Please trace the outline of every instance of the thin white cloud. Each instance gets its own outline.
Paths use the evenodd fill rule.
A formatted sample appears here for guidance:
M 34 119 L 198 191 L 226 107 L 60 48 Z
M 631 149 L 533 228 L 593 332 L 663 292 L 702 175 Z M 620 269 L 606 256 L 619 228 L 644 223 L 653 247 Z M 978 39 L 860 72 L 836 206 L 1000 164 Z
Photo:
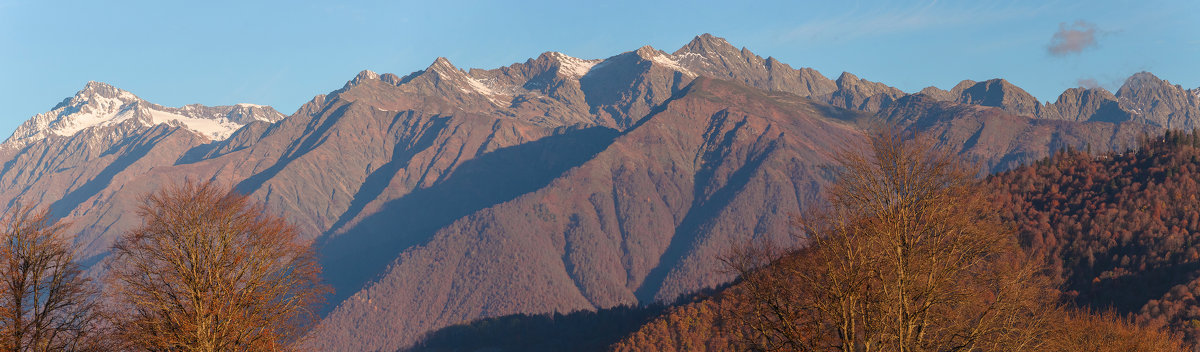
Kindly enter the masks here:
M 844 40 L 888 34 L 989 23 L 1034 16 L 1044 9 L 1045 5 L 1036 8 L 1011 6 L 988 2 L 971 3 L 971 7 L 940 4 L 936 1 L 929 1 L 917 6 L 898 6 L 880 5 L 867 7 L 855 6 L 842 13 L 819 20 L 807 22 L 792 28 L 781 35 L 783 41 L 804 40 L 818 41 L 827 40 Z

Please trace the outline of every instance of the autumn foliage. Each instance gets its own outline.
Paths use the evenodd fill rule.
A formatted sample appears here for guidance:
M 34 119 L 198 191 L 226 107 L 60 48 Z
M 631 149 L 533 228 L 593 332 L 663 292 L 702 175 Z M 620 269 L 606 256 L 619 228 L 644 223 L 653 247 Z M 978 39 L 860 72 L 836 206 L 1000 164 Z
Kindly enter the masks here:
M 129 312 L 117 317 L 123 339 L 138 349 L 193 351 L 260 351 L 288 349 L 316 318 L 315 310 L 327 289 L 319 283 L 319 269 L 309 246 L 298 241 L 296 229 L 279 217 L 268 215 L 261 204 L 210 182 L 188 182 L 167 187 L 146 197 L 139 213 L 145 221 L 142 226 L 126 234 L 114 245 L 110 263 L 110 288 L 121 310 Z
M 799 249 L 782 249 L 763 244 L 736 246 L 726 260 L 740 275 L 739 281 L 713 298 L 673 309 L 613 347 L 620 351 L 680 350 L 841 351 L 1179 351 L 1187 348 L 1152 315 L 1131 316 L 1119 311 L 1092 312 L 1069 301 L 1082 295 L 1062 295 L 1062 278 L 1078 268 L 1062 263 L 1077 263 L 1082 259 L 1061 253 L 1079 253 L 1080 248 L 1034 245 L 1026 223 L 1013 224 L 1012 213 L 1025 210 L 996 200 L 1015 201 L 1036 192 L 1004 196 L 1003 174 L 982 184 L 951 157 L 919 141 L 906 141 L 889 134 L 872 135 L 869 153 L 842 153 L 836 183 L 829 192 L 829 206 L 796 221 L 810 241 Z M 1176 287 L 1174 303 L 1195 307 L 1187 288 Z M 1072 238 L 1089 238 L 1088 232 L 1072 232 Z M 1057 232 L 1047 230 L 1037 235 L 1047 237 Z M 1053 187 L 1053 183 L 1034 184 L 1038 187 Z M 1019 237 L 1012 229 L 1015 224 L 1021 229 Z M 1041 162 L 1037 167 L 1045 168 L 1051 162 Z M 1102 223 L 1088 230 L 1105 228 Z M 1047 226 L 1057 228 L 1052 219 Z
M 870 153 L 846 152 L 839 154 L 837 180 L 829 192 L 827 207 L 797 221 L 809 240 L 806 247 L 775 259 L 768 270 L 757 270 L 746 260 L 730 260 L 743 276 L 749 308 L 736 314 L 746 333 L 745 342 L 751 350 L 929 351 L 934 350 L 1036 350 L 1038 341 L 1048 332 L 1046 305 L 1051 287 L 1037 276 L 1040 267 L 1023 256 L 1012 236 L 1007 233 L 969 171 L 952 156 L 933 150 L 928 142 L 907 140 L 890 133 L 877 133 L 870 137 Z M 771 251 L 757 251 L 756 257 Z
M 1057 319 L 1051 337 L 1047 340 L 1043 350 L 1050 352 L 1087 352 L 1130 351 L 1165 352 L 1182 351 L 1186 349 L 1176 336 L 1170 333 L 1158 322 L 1140 323 L 1133 318 L 1109 311 L 1098 313 L 1093 313 L 1083 310 L 1063 312 Z
M 64 225 L 52 223 L 46 211 L 38 210 L 18 204 L 10 208 L 0 219 L 0 306 L 0 351 L 103 351 L 112 348 L 98 299 L 98 289 L 82 272 L 79 265 L 74 260 L 74 253 L 64 232 Z
M 1064 150 L 1043 161 L 990 177 L 986 183 L 997 192 L 996 209 L 1006 221 L 1014 225 L 1020 240 L 1032 253 L 1047 259 L 1054 276 L 1075 303 L 1099 310 L 1113 310 L 1121 314 L 1136 314 L 1138 321 L 1164 320 L 1171 330 L 1183 334 L 1188 343 L 1200 342 L 1200 309 L 1195 298 L 1200 291 L 1200 201 L 1200 134 L 1173 131 L 1161 136 L 1143 138 L 1139 149 L 1116 153 L 1094 154 L 1079 150 Z

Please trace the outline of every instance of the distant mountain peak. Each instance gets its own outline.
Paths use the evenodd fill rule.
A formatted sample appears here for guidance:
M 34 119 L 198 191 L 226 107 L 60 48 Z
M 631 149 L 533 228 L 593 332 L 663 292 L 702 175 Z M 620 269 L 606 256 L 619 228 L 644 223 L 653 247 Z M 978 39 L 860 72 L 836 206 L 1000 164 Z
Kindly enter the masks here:
M 459 69 L 452 64 L 448 58 L 442 57 L 437 57 L 431 65 L 426 69 L 433 71 L 440 72 L 452 70 L 455 71 L 459 71 Z
M 847 72 L 842 72 L 839 76 L 835 81 L 840 85 L 844 82 L 847 83 L 853 83 L 859 81 L 859 78 L 855 75 L 851 73 Z
M 98 96 L 108 98 L 116 98 L 128 100 L 137 100 L 137 97 L 130 93 L 103 82 L 94 81 L 90 81 L 85 84 L 83 89 L 76 93 L 75 97 L 83 97 Z
M 689 77 L 695 77 L 700 76 L 688 69 L 678 61 L 675 55 L 671 55 L 647 45 L 642 47 L 635 51 L 635 54 L 644 60 L 649 61 L 654 65 L 680 72 Z
M 365 80 L 369 79 L 373 80 L 375 79 L 379 79 L 379 75 L 375 72 L 370 70 L 362 70 L 361 72 L 356 75 L 355 79 L 358 80 Z
M 997 107 L 1019 115 L 1037 116 L 1041 108 L 1041 103 L 1029 93 L 1017 86 L 1003 79 L 997 78 L 979 82 L 965 80 L 956 85 L 951 91 L 951 95 L 956 97 L 962 103 L 985 106 Z
M 1127 78 L 1116 94 L 1119 96 L 1127 97 L 1134 94 L 1151 90 L 1169 89 L 1172 85 L 1167 81 L 1162 79 L 1149 72 L 1143 71 L 1134 74 Z
M 181 108 L 169 108 L 148 102 L 129 92 L 101 82 L 90 81 L 72 97 L 66 99 L 49 111 L 32 117 L 17 128 L 10 137 L 0 145 L 4 149 L 16 149 L 51 136 L 69 137 L 89 129 L 132 123 L 147 127 L 162 124 L 181 126 L 213 140 L 223 140 L 243 125 L 255 121 L 275 122 L 283 118 L 282 114 L 267 106 L 243 103 L 238 105 L 212 107 L 196 104 L 188 105 Z
M 345 90 L 355 86 L 357 86 L 368 80 L 380 80 L 380 75 L 373 71 L 369 70 L 362 70 L 353 78 L 349 81 L 343 86 L 342 90 Z
M 1121 108 L 1129 111 L 1136 116 L 1157 125 L 1169 128 L 1194 128 L 1200 120 L 1200 93 L 1186 90 L 1181 86 L 1162 79 L 1148 72 L 1139 72 L 1130 76 L 1118 90 L 1115 94 L 1119 99 Z
M 1153 82 L 1160 82 L 1163 80 L 1151 73 L 1146 71 L 1140 71 L 1130 76 L 1126 81 L 1129 82 L 1144 82 L 1148 81 Z
M 467 73 L 453 65 L 450 60 L 444 57 L 438 57 L 434 61 L 422 74 L 427 74 L 431 73 L 437 76 L 437 85 L 450 84 L 446 87 L 452 87 L 463 93 L 471 94 L 472 93 L 481 95 L 494 105 L 499 106 L 505 106 L 504 100 L 505 94 L 501 93 Z
M 678 55 L 686 53 L 694 53 L 703 55 L 709 53 L 733 52 L 738 53 L 739 49 L 731 44 L 726 39 L 712 35 L 707 32 L 698 36 L 675 52 L 674 55 Z
M 603 60 L 586 60 L 574 57 L 558 52 L 551 51 L 545 54 L 548 59 L 558 64 L 558 73 L 563 76 L 568 77 L 580 78 L 588 73 L 596 65 Z

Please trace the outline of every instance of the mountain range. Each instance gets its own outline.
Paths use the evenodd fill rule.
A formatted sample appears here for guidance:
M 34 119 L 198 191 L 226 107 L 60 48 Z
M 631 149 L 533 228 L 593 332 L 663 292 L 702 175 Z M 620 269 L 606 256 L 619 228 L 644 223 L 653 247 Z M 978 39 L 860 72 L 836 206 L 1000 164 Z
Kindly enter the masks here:
M 21 125 L 0 147 L 0 202 L 48 207 L 55 218 L 70 222 L 77 246 L 89 265 L 102 261 L 114 239 L 140 222 L 134 212 L 141 196 L 165 184 L 187 178 L 227 183 L 292 221 L 320 251 L 326 279 L 336 290 L 308 342 L 318 350 L 395 350 L 407 347 L 435 329 L 488 317 L 523 313 L 572 312 L 665 301 L 731 280 L 717 259 L 732 244 L 747 240 L 796 241 L 788 217 L 815 203 L 831 176 L 826 168 L 833 152 L 861 144 L 865 129 L 892 126 L 932 137 L 990 173 L 1036 161 L 1066 147 L 1123 151 L 1143 135 L 1199 127 L 1200 88 L 1187 90 L 1144 72 L 1134 75 L 1114 94 L 1099 88 L 1072 88 L 1045 105 L 1006 80 L 964 81 L 948 91 L 931 87 L 912 94 L 844 72 L 832 81 L 810 67 L 797 69 L 705 33 L 671 54 L 648 46 L 603 59 L 587 60 L 552 52 L 502 68 L 461 70 L 442 57 L 424 69 L 403 76 L 363 71 L 339 89 L 317 96 L 288 116 L 258 105 L 162 107 L 104 83 L 91 82 L 72 97 Z

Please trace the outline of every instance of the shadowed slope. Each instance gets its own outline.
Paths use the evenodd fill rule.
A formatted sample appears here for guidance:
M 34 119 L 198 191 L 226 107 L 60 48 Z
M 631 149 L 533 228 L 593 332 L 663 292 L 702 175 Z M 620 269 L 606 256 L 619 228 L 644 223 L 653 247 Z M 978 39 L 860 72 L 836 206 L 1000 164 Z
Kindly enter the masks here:
M 339 234 L 322 238 L 317 245 L 321 248 L 326 276 L 339 294 L 331 302 L 336 303 L 361 289 L 363 284 L 376 276 L 405 249 L 422 244 L 437 230 L 464 216 L 541 188 L 563 172 L 582 163 L 607 146 L 616 135 L 615 131 L 600 126 L 570 131 L 519 145 L 499 149 L 461 163 L 454 171 L 431 187 L 415 190 L 399 198 L 385 202 L 373 213 L 345 228 L 334 227 L 333 233 Z M 383 190 L 366 188 L 387 185 L 382 182 L 367 182 L 361 192 L 380 194 Z M 395 171 L 385 167 L 379 170 Z
M 790 242 L 784 214 L 797 211 L 816 194 L 816 185 L 824 182 L 815 160 L 825 158 L 820 145 L 834 145 L 859 136 L 851 126 L 822 114 L 831 108 L 796 96 L 772 94 L 728 82 L 700 78 L 657 112 L 583 162 L 530 193 L 473 212 L 434 232 L 426 243 L 405 249 L 377 281 L 343 301 L 312 334 L 314 348 L 360 350 L 403 348 L 426 330 L 480 318 L 518 313 L 562 312 L 671 299 L 694 288 L 719 284 L 729 279 L 716 270 L 716 256 L 735 238 L 767 237 Z M 420 210 L 391 208 L 377 215 L 395 225 L 402 217 L 423 214 Z M 410 322 L 390 330 L 374 329 L 396 321 Z M 435 209 L 438 202 L 422 202 Z

